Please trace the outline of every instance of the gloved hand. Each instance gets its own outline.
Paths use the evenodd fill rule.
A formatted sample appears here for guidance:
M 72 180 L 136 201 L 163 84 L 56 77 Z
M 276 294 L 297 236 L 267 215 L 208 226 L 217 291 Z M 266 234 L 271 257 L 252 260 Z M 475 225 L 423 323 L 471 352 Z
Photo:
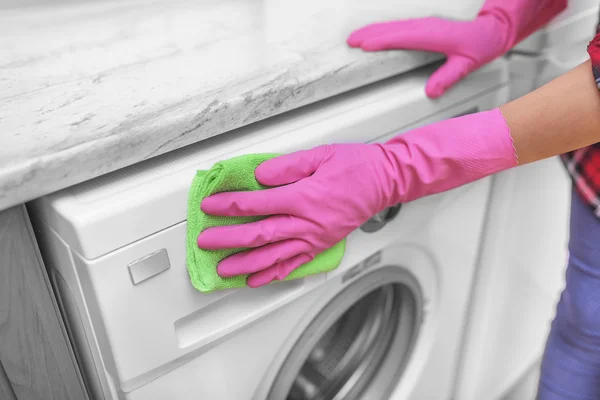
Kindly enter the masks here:
M 352 33 L 347 41 L 350 46 L 359 47 L 366 51 L 374 51 L 396 49 L 422 50 L 443 53 L 447 56 L 447 62 L 433 74 L 426 85 L 426 94 L 433 98 L 441 96 L 445 91 L 471 72 L 502 55 L 519 42 L 544 25 L 566 8 L 567 0 L 486 0 L 476 19 L 469 21 L 452 21 L 439 18 L 426 18 L 394 21 L 368 25 Z
M 248 285 L 254 287 L 285 278 L 291 271 L 310 260 L 317 254 L 334 245 L 377 213 L 390 206 L 454 188 L 517 165 L 516 157 L 509 129 L 500 111 L 498 109 L 443 121 L 399 135 L 385 144 L 341 144 L 321 146 L 268 160 L 256 169 L 256 179 L 264 185 L 277 187 L 261 191 L 220 193 L 207 198 L 201 204 L 202 210 L 209 214 L 225 216 L 272 216 L 260 221 L 242 225 L 217 227 L 206 230 L 198 238 L 199 248 L 210 249 L 249 247 L 254 248 L 228 257 L 218 265 L 218 272 L 221 277 L 249 274 Z

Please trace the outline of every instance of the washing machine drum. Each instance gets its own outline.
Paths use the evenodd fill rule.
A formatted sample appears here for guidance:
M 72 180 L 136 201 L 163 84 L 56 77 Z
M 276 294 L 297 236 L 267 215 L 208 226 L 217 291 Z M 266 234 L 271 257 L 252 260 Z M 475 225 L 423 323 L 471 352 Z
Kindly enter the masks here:
M 318 400 L 387 399 L 397 384 L 410 357 L 421 324 L 422 312 L 422 301 L 421 292 L 415 279 L 404 269 L 397 267 L 385 267 L 360 278 L 348 286 L 321 310 L 299 337 L 279 371 L 268 397 L 269 400 Z

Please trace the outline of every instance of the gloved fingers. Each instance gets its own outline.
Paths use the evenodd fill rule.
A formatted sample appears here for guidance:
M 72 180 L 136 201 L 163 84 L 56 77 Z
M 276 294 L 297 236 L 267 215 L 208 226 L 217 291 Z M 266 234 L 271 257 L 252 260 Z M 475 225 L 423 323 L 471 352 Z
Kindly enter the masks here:
M 369 24 L 352 32 L 347 39 L 347 43 L 352 47 L 360 47 L 364 41 L 394 31 L 409 31 L 417 29 L 423 31 L 425 26 L 426 27 L 432 23 L 436 23 L 440 18 L 431 17 L 426 18 L 422 18 L 388 21 Z
M 311 176 L 320 166 L 327 152 L 327 146 L 319 146 L 312 149 L 300 151 L 285 155 L 280 156 L 266 161 L 259 165 L 255 171 L 255 175 L 258 182 L 266 186 L 277 186 L 290 184 Z
M 399 21 L 387 21 L 385 22 L 380 22 L 366 25 L 354 31 L 348 36 L 347 40 L 347 44 L 352 47 L 360 47 L 360 46 L 364 40 L 374 36 L 377 36 L 393 28 Z
M 275 215 L 260 221 L 243 224 L 210 228 L 201 233 L 198 237 L 197 242 L 199 248 L 210 250 L 247 247 L 254 248 L 275 242 L 296 237 L 300 234 L 308 231 L 310 227 L 308 222 L 293 216 L 287 215 Z
M 467 57 L 456 55 L 449 56 L 446 62 L 432 74 L 427 83 L 425 90 L 428 97 L 433 98 L 438 98 L 450 88 L 457 83 L 476 68 L 475 62 L 471 59 Z
M 202 211 L 210 215 L 221 216 L 264 216 L 280 214 L 291 214 L 293 202 L 292 199 L 296 197 L 291 186 L 283 186 L 270 189 L 246 192 L 224 192 L 215 194 L 204 199 L 201 204 Z
M 290 258 L 260 271 L 252 274 L 248 277 L 247 282 L 248 286 L 252 288 L 256 288 L 267 284 L 275 280 L 284 280 L 293 271 L 299 267 L 309 262 L 313 259 L 313 256 L 303 253 Z
M 381 28 L 373 29 L 370 34 L 364 33 L 358 36 L 361 40 L 355 39 L 351 43 L 359 43 L 360 48 L 366 51 L 376 51 L 396 49 L 419 50 L 443 53 L 448 53 L 456 48 L 457 35 L 455 34 L 456 28 L 461 22 L 450 21 L 438 18 L 422 18 L 424 19 L 397 21 L 388 24 L 387 29 Z
M 307 253 L 311 247 L 309 243 L 305 241 L 296 239 L 291 239 L 273 243 L 254 249 L 235 254 L 222 260 L 217 267 L 217 272 L 220 277 L 229 277 L 254 273 L 262 270 L 302 253 Z

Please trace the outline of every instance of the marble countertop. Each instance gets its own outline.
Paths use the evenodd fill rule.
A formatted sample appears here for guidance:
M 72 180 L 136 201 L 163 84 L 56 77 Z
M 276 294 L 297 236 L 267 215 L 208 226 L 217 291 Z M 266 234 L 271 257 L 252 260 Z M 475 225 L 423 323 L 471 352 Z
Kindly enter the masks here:
M 69 2 L 49 7 L 35 3 L 43 0 L 23 0 L 17 8 L 0 8 L 0 210 L 230 130 L 406 71 L 438 59 L 440 55 L 403 51 L 368 53 L 346 47 L 345 39 L 350 31 L 370 22 L 430 14 L 434 7 L 437 14 L 467 16 L 475 13 L 481 0 L 462 1 L 443 11 L 436 0 L 406 2 L 395 0 L 314 0 L 116 1 Z

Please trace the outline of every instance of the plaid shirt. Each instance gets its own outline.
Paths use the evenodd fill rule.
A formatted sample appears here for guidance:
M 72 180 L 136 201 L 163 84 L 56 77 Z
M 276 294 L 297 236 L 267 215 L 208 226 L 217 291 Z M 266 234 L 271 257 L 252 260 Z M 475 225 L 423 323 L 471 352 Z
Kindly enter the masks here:
M 573 181 L 575 188 L 584 201 L 592 208 L 596 216 L 600 218 L 600 143 L 595 144 L 563 155 L 561 157 Z M 592 62 L 592 70 L 597 87 L 600 89 L 600 33 L 600 24 L 597 30 L 597 34 L 589 44 L 587 50 Z

